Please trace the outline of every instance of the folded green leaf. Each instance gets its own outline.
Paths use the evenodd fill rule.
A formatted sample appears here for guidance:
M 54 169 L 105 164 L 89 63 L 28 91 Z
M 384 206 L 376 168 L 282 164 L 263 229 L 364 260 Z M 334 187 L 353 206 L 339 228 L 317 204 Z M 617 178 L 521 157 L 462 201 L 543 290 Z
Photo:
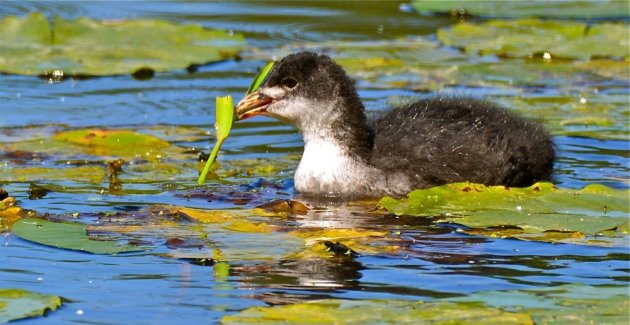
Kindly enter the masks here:
M 200 185 L 204 183 L 211 166 L 214 161 L 223 142 L 228 137 L 234 118 L 234 108 L 232 96 L 216 97 L 216 121 L 215 125 L 217 141 L 202 171 L 197 183 Z

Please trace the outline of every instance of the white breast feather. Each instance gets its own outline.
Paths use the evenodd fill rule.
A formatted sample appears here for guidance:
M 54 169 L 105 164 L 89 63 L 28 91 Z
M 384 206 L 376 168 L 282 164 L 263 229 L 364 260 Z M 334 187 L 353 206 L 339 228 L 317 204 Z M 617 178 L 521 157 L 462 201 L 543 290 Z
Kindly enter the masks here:
M 364 165 L 356 160 L 344 154 L 342 150 L 334 143 L 318 139 L 306 142 L 304 153 L 295 174 L 295 187 L 300 192 L 348 193 L 357 189 L 349 187 L 351 186 L 355 187 L 362 182 L 360 175 L 366 176 L 363 170 Z

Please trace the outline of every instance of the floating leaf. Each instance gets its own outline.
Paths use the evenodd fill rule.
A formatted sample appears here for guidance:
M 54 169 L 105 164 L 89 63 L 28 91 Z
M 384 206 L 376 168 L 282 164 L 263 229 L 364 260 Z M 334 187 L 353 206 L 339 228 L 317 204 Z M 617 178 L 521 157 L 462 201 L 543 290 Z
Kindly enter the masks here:
M 215 128 L 217 141 L 198 179 L 197 183 L 200 185 L 204 183 L 211 166 L 215 159 L 224 141 L 228 136 L 234 120 L 234 108 L 232 96 L 226 96 L 224 97 L 216 97 L 216 119 Z
M 572 136 L 588 137 L 598 139 L 612 139 L 627 140 L 630 129 L 626 120 L 628 119 L 627 96 L 622 96 L 608 94 L 604 95 L 590 94 L 585 94 L 584 97 L 576 96 L 515 96 L 498 98 L 500 102 L 509 107 L 514 108 L 524 115 L 543 121 L 553 134 Z
M 274 61 L 270 61 L 265 65 L 255 77 L 249 87 L 246 93 L 246 95 L 247 95 L 257 90 L 267 79 L 275 64 L 275 62 Z
M 448 300 L 460 302 L 475 302 L 482 303 L 495 308 L 505 308 L 530 315 L 537 324 L 573 323 L 577 321 L 586 324 L 627 324 L 630 318 L 627 312 L 629 307 L 628 292 L 628 286 L 592 286 L 580 284 L 567 284 L 551 287 L 520 290 L 490 291 L 480 291 L 461 298 L 452 298 Z
M 87 234 L 87 226 L 84 224 L 69 222 L 55 222 L 42 219 L 32 218 L 20 219 L 11 228 L 12 233 L 21 238 L 41 244 L 60 248 L 87 252 L 95 254 L 114 254 L 123 252 L 138 251 L 143 249 L 132 245 L 122 245 L 114 241 L 98 240 L 90 239 Z
M 411 192 L 406 199 L 398 200 L 388 197 L 383 198 L 379 204 L 393 213 L 430 216 L 441 215 L 442 222 L 453 222 L 475 228 L 484 228 L 511 225 L 522 229 L 524 234 L 539 234 L 538 237 L 529 235 L 529 239 L 536 239 L 548 241 L 554 241 L 547 231 L 563 232 L 573 239 L 578 232 L 587 235 L 595 235 L 607 229 L 612 229 L 625 223 L 630 209 L 628 205 L 628 190 L 616 190 L 600 185 L 590 185 L 581 190 L 559 189 L 548 183 L 538 183 L 526 188 L 509 188 L 501 186 L 489 186 L 467 183 L 455 183 Z M 519 238 L 520 234 L 512 237 Z
M 16 166 L 14 167 L 3 171 L 0 175 L 0 181 L 14 182 L 47 181 L 60 181 L 69 180 L 77 182 L 94 183 L 100 183 L 106 175 L 104 167 L 98 166 L 66 166 L 57 168 L 37 167 L 24 167 Z
M 521 0 L 515 1 L 445 1 L 423 0 L 413 0 L 411 3 L 415 9 L 421 12 L 431 12 L 446 13 L 457 16 L 462 15 L 469 15 L 486 17 L 507 18 L 523 18 L 530 17 L 553 18 L 616 18 L 621 19 L 626 18 L 629 10 L 628 2 L 616 0 L 604 1 L 551 1 L 531 0 L 525 1 Z
M 525 19 L 512 21 L 493 20 L 482 23 L 461 23 L 449 28 L 440 29 L 437 33 L 438 39 L 446 45 L 462 48 L 468 53 L 495 54 L 510 57 L 527 57 L 539 53 L 550 53 L 549 59 L 557 58 L 589 59 L 595 57 L 611 57 L 624 58 L 628 57 L 630 42 L 628 38 L 628 26 L 624 23 L 604 23 L 592 25 L 577 22 Z
M 65 142 L 84 147 L 91 153 L 97 155 L 113 156 L 132 157 L 138 156 L 150 158 L 156 155 L 163 149 L 169 147 L 169 143 L 158 138 L 126 130 L 83 129 L 70 131 L 60 132 L 53 136 L 54 140 Z
M 161 20 L 136 20 L 98 21 L 87 18 L 68 20 L 55 16 L 50 20 L 42 14 L 34 13 L 23 17 L 6 17 L 0 20 L 0 32 L 3 36 L 0 42 L 0 72 L 31 75 L 51 74 L 57 77 L 68 75 L 109 75 L 134 73 L 138 71 L 152 72 L 186 68 L 193 64 L 203 64 L 232 57 L 245 45 L 243 36 L 220 30 L 210 30 L 197 25 L 180 25 Z
M 60 297 L 52 295 L 46 295 L 27 291 L 22 289 L 0 288 L 0 323 L 4 323 L 20 319 L 39 316 L 42 316 L 49 310 L 55 311 L 62 303 Z
M 225 316 L 222 320 L 222 324 L 302 324 L 306 323 L 317 324 L 362 324 L 377 323 L 410 324 L 426 323 L 437 324 L 533 324 L 532 319 L 526 314 L 506 311 L 473 303 L 429 302 L 402 300 L 337 300 L 331 299 L 310 302 L 268 307 L 251 307 L 235 315 Z

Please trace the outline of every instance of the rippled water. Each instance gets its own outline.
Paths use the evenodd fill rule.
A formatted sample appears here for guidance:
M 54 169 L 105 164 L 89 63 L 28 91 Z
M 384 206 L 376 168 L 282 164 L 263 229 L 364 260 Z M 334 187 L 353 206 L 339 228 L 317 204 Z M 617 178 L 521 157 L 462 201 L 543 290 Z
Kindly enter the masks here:
M 429 221 L 413 217 L 371 216 L 342 206 L 295 218 L 289 224 L 307 226 L 383 228 L 402 232 L 409 245 L 401 256 L 368 255 L 352 260 L 284 260 L 257 267 L 246 264 L 234 264 L 228 279 L 214 279 L 211 268 L 156 256 L 154 252 L 111 256 L 90 255 L 45 247 L 5 234 L 0 252 L 0 287 L 15 287 L 59 295 L 67 299 L 65 306 L 44 320 L 52 324 L 85 323 L 102 324 L 215 322 L 222 316 L 251 306 L 292 302 L 329 297 L 356 299 L 397 298 L 426 300 L 463 295 L 481 290 L 518 289 L 570 283 L 624 285 L 628 280 L 628 247 L 610 248 L 552 244 L 466 236 L 446 227 L 431 226 Z M 192 75 L 184 71 L 160 73 L 148 81 L 138 81 L 128 75 L 51 83 L 35 77 L 0 75 L 0 127 L 4 131 L 29 126 L 43 134 L 51 134 L 59 127 L 136 127 L 162 125 L 209 127 L 214 121 L 214 96 L 243 93 L 262 61 L 243 60 L 221 62 L 205 66 Z M 284 2 L 234 2 L 230 3 L 198 2 L 16 2 L 0 2 L 0 16 L 25 14 L 34 10 L 65 17 L 86 16 L 109 19 L 154 17 L 245 33 L 250 44 L 265 49 L 274 48 L 288 42 L 344 40 L 378 40 L 413 35 L 432 35 L 436 28 L 452 23 L 448 17 L 422 17 L 396 2 L 385 3 L 344 1 Z M 122 196 L 97 196 L 101 185 L 78 192 L 52 192 L 43 200 L 27 200 L 28 183 L 2 184 L 4 188 L 19 200 L 22 207 L 43 213 L 104 212 L 115 210 L 131 210 L 158 203 L 217 209 L 235 207 L 233 202 L 208 202 L 204 200 L 185 200 L 174 191 L 163 191 L 163 181 L 130 184 L 139 194 Z M 559 156 L 553 180 L 561 186 L 576 188 L 595 182 L 619 188 L 628 187 L 629 142 L 560 136 L 555 138 Z M 238 123 L 224 147 L 223 160 L 300 155 L 302 147 L 301 137 L 290 127 L 269 119 L 261 118 Z M 359 81 L 359 92 L 370 110 L 383 109 L 389 97 L 419 95 L 410 90 L 371 88 Z M 294 158 L 286 169 L 269 178 L 281 185 L 279 190 L 266 196 L 262 201 L 293 196 L 292 172 L 298 162 Z M 197 140 L 178 143 L 182 147 L 210 148 L 206 137 L 202 133 Z M 257 176 L 233 177 L 229 186 L 256 184 Z M 180 183 L 182 189 L 192 188 L 195 175 Z M 58 185 L 73 187 L 83 186 L 69 180 Z M 21 137 L 6 131 L 7 141 Z M 35 318 L 24 323 L 42 321 Z

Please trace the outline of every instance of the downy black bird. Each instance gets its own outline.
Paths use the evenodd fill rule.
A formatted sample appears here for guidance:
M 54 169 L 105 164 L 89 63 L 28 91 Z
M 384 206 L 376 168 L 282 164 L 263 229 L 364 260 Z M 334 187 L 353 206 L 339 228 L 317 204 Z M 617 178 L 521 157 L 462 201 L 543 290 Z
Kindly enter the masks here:
M 278 119 L 296 127 L 303 136 L 305 146 L 304 152 L 294 177 L 296 191 L 302 194 L 365 197 L 376 197 L 386 195 L 401 196 L 412 190 L 450 183 L 467 181 L 489 185 L 528 186 L 535 182 L 550 179 L 554 158 L 554 147 L 550 137 L 541 124 L 521 117 L 491 102 L 465 97 L 436 97 L 420 100 L 394 108 L 377 119 L 368 120 L 353 82 L 341 67 L 328 56 L 309 52 L 302 52 L 286 56 L 276 65 L 266 81 L 260 88 L 243 99 L 235 109 L 239 119 L 262 115 Z

